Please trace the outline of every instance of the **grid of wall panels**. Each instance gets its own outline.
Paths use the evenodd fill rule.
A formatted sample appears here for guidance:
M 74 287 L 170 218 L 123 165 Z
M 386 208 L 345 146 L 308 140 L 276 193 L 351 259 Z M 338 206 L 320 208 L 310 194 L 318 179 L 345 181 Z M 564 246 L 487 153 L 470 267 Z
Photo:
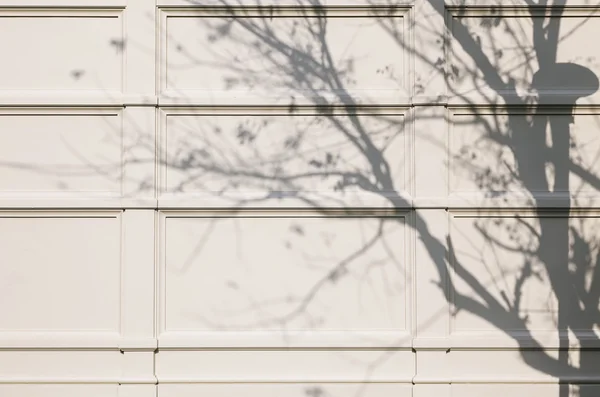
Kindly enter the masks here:
M 599 392 L 600 267 L 598 179 L 598 59 L 588 39 L 599 33 L 599 6 L 584 0 L 557 2 L 446 0 L 217 0 L 0 0 L 0 156 L 0 396 L 176 397 L 183 396 L 461 396 L 542 395 L 592 397 Z

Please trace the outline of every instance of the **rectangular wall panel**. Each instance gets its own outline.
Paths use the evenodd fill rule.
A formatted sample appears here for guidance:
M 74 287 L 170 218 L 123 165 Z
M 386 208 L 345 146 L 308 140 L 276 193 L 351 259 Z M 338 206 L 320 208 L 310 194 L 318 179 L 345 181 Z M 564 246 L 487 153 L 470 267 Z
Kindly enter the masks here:
M 336 382 L 374 382 L 409 383 L 414 369 L 414 356 L 409 350 L 381 351 L 355 350 L 286 350 L 214 350 L 188 351 L 162 350 L 157 354 L 156 369 L 159 383 L 200 383 L 225 382 L 236 383 L 257 382 L 266 383 L 289 382 Z
M 272 397 L 287 396 L 291 397 L 324 396 L 340 397 L 358 394 L 363 397 L 387 397 L 391 396 L 404 397 L 411 396 L 412 385 L 389 383 L 270 383 L 209 383 L 205 384 L 161 384 L 158 388 L 160 397 L 194 397 L 200 395 L 208 395 L 216 397 L 230 397 L 253 396 Z
M 600 364 L 600 355 L 598 350 L 591 350 L 579 351 L 575 349 L 568 352 L 561 352 L 557 350 L 513 350 L 487 349 L 477 350 L 471 349 L 467 350 L 453 350 L 450 354 L 452 373 L 451 380 L 453 384 L 469 383 L 484 384 L 488 383 L 515 384 L 540 383 L 544 384 L 569 383 L 596 383 L 600 382 L 597 369 Z
M 208 104 L 247 103 L 258 104 L 276 103 L 286 105 L 299 100 L 314 104 L 323 94 L 339 102 L 342 97 L 352 96 L 362 102 L 395 101 L 410 94 L 411 69 L 408 52 L 411 42 L 409 7 L 370 8 L 362 4 L 358 7 L 315 8 L 313 3 L 301 1 L 291 7 L 259 7 L 260 1 L 243 8 L 225 2 L 219 7 L 191 9 L 161 9 L 160 90 L 163 100 L 181 102 L 200 101 Z M 331 75 L 327 70 L 336 70 Z
M 584 207 L 597 205 L 596 191 L 600 185 L 598 176 L 600 169 L 597 163 L 600 141 L 596 132 L 600 123 L 600 117 L 595 109 L 583 107 L 570 108 L 563 106 L 537 109 L 520 107 L 498 108 L 481 107 L 449 109 L 448 169 L 449 181 L 449 193 L 453 203 L 468 206 L 500 205 L 505 206 L 563 205 L 559 200 L 571 197 L 573 205 Z
M 194 109 L 167 109 L 161 114 L 160 135 L 160 200 L 197 200 L 196 205 L 224 206 L 253 205 L 285 205 L 289 202 L 296 206 L 397 206 L 408 205 L 404 198 L 411 189 L 410 179 L 412 130 L 406 108 L 362 109 L 306 109 L 291 112 L 284 108 L 263 109 L 253 108 L 232 109 L 212 108 L 206 110 Z
M 195 212 L 164 212 L 161 220 L 160 277 L 160 346 L 216 346 L 403 346 L 409 341 L 410 323 L 411 253 L 406 227 L 406 214 L 370 217 L 364 214 L 351 215 L 286 213 L 206 214 Z
M 460 384 L 452 385 L 452 389 L 453 395 L 459 395 L 465 397 L 475 397 L 485 395 L 491 397 L 500 397 L 508 395 L 516 397 L 525 397 L 534 395 L 557 396 L 575 397 L 584 396 L 592 396 L 597 395 L 600 391 L 600 387 L 596 385 L 581 384 L 577 385 L 561 384 L 547 384 L 531 383 L 529 384 Z
M 596 211 L 526 211 L 472 211 L 451 211 L 451 219 L 449 260 L 452 267 L 452 302 L 451 333 L 458 346 L 519 347 L 592 347 L 598 344 L 592 312 L 599 309 L 595 291 L 598 257 L 596 238 L 600 225 Z
M 124 43 L 123 20 L 120 9 L 52 9 L 33 9 L 0 9 L 0 50 L 5 61 L 0 64 L 0 91 L 11 91 L 15 94 L 36 94 L 30 90 L 40 92 L 81 91 L 115 92 L 123 92 L 123 53 Z
M 39 199 L 57 197 L 117 197 L 121 196 L 122 156 L 123 149 L 121 111 L 116 109 L 39 109 L 35 108 L 19 109 L 0 109 L 0 197 L 27 197 Z
M 30 350 L 26 351 L 5 350 L 0 352 L 0 369 L 2 376 L 0 383 L 45 383 L 49 384 L 58 383 L 116 383 L 120 380 L 121 364 L 121 355 L 118 350 L 90 351 L 81 351 L 73 350 L 55 351 L 51 350 L 43 351 Z
M 91 397 L 115 397 L 119 396 L 119 385 L 115 384 L 27 384 L 0 384 L 0 394 L 13 397 L 53 397 L 76 396 L 85 395 Z
M 78 336 L 88 333 L 102 337 L 118 335 L 120 329 L 121 229 L 119 212 L 2 212 L 0 216 L 0 233 L 3 237 L 0 244 L 3 260 L 0 269 L 2 283 L 0 305 L 2 315 L 0 319 L 0 338 L 14 336 L 16 340 L 24 339 L 29 332 L 32 338 L 55 335 L 60 339 L 72 334 L 75 344 Z M 2 343 L 10 344 L 10 338 Z M 50 338 L 46 343 L 53 344 Z
M 597 76 L 600 70 L 597 60 L 600 54 L 595 47 L 587 45 L 589 37 L 596 37 L 600 31 L 599 10 L 590 3 L 573 5 L 561 9 L 561 4 L 551 2 L 543 3 L 555 8 L 541 6 L 530 10 L 525 2 L 494 1 L 453 7 L 447 10 L 447 18 L 450 31 L 449 59 L 449 93 L 456 101 L 479 104 L 506 100 L 507 96 L 524 95 L 536 92 L 548 100 L 554 96 L 564 96 L 553 102 L 561 104 L 566 100 L 585 97 L 584 103 L 592 103 L 598 100 L 597 85 Z M 553 71 L 552 61 L 559 64 Z M 558 26 L 559 30 L 558 37 L 553 36 Z M 541 40 L 550 31 L 551 37 Z

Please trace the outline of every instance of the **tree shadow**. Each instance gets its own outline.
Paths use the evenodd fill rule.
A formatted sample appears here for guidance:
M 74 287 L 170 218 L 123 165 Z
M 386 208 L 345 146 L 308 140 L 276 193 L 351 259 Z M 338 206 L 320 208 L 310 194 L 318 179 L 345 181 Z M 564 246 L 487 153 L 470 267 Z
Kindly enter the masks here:
M 590 348 L 599 344 L 594 329 L 598 321 L 598 299 L 594 280 L 598 278 L 595 263 L 596 248 L 593 235 L 572 224 L 590 223 L 590 214 L 572 208 L 572 198 L 585 197 L 573 192 L 572 173 L 577 176 L 578 182 L 596 189 L 599 181 L 595 173 L 573 158 L 574 147 L 571 129 L 577 114 L 576 101 L 598 91 L 598 79 L 590 69 L 574 63 L 556 62 L 560 23 L 565 2 L 526 3 L 519 11 L 519 21 L 530 21 L 532 42 L 518 42 L 527 24 L 512 26 L 502 19 L 502 8 L 491 8 L 492 18 L 481 18 L 482 34 L 475 34 L 460 20 L 466 7 L 456 6 L 453 20 L 447 19 L 447 10 L 441 2 L 431 2 L 431 7 L 446 19 L 450 38 L 438 37 L 440 42 L 452 41 L 467 57 L 447 60 L 430 59 L 430 64 L 443 70 L 451 95 L 467 108 L 471 117 L 462 127 L 482 130 L 478 140 L 460 146 L 461 153 L 449 167 L 459 164 L 477 185 L 478 190 L 509 201 L 517 189 L 527 193 L 527 202 L 511 211 L 504 211 L 487 226 L 484 216 L 473 222 L 479 236 L 491 249 L 512 252 L 521 264 L 497 263 L 498 267 L 511 268 L 511 274 L 505 269 L 495 276 L 507 286 L 499 291 L 490 291 L 491 286 L 483 282 L 479 268 L 490 259 L 482 256 L 477 263 L 463 264 L 465 254 L 456 252 L 450 235 L 445 242 L 435 238 L 417 210 L 414 225 L 424 225 L 415 230 L 438 269 L 441 288 L 454 309 L 455 324 L 464 324 L 457 313 L 467 312 L 487 322 L 516 342 L 523 361 L 536 370 L 559 380 L 561 396 L 568 396 L 568 384 L 585 382 L 592 376 L 597 360 Z M 276 183 L 270 190 L 291 191 L 299 198 L 310 189 L 288 182 L 311 178 L 336 178 L 338 189 L 355 188 L 380 195 L 394 208 L 410 208 L 390 164 L 397 156 L 386 157 L 385 147 L 377 142 L 368 117 L 360 119 L 358 110 L 366 103 L 347 87 L 352 81 L 351 61 L 334 58 L 328 39 L 328 10 L 319 3 L 311 2 L 319 11 L 299 9 L 300 17 L 293 19 L 295 30 L 303 22 L 313 44 L 308 51 L 301 41 L 294 41 L 262 20 L 254 20 L 239 6 L 223 2 L 230 14 L 223 25 L 212 24 L 213 42 L 232 40 L 242 47 L 255 40 L 258 58 L 273 61 L 261 71 L 237 65 L 228 70 L 239 74 L 227 81 L 266 80 L 275 86 L 285 86 L 296 95 L 304 95 L 304 103 L 320 108 L 341 110 L 323 115 L 365 162 L 365 167 L 344 172 L 328 160 L 343 154 L 342 146 L 324 154 L 323 159 L 311 159 L 306 163 L 322 170 L 316 173 L 292 173 L 284 161 L 279 164 L 283 174 L 253 173 L 244 166 L 246 183 L 254 178 Z M 422 60 L 427 60 L 427 52 L 411 48 L 394 18 L 380 14 L 378 21 L 400 46 Z M 527 68 L 521 80 L 515 79 L 510 71 L 505 79 L 502 63 L 509 49 L 494 41 L 496 27 L 515 39 L 512 62 L 506 61 L 512 69 Z M 336 267 L 309 291 L 297 310 L 305 310 L 321 286 L 333 280 L 328 275 L 339 274 Z M 549 290 L 549 302 L 555 301 L 556 308 L 544 309 L 542 299 L 525 299 L 527 289 Z M 461 83 L 477 80 L 481 100 L 466 94 Z M 547 330 L 551 321 L 557 340 L 549 345 L 536 327 Z M 574 334 L 580 363 L 574 364 L 569 332 Z M 476 159 L 492 159 L 486 167 L 480 167 Z M 299 109 L 295 95 L 289 111 Z M 532 58 L 539 63 L 538 70 L 530 66 Z M 319 209 L 324 204 L 317 200 L 310 203 Z M 472 207 L 486 208 L 485 204 L 473 202 Z M 231 171 L 219 170 L 224 175 L 237 175 Z M 233 25 L 245 33 L 236 35 Z M 270 8 L 271 15 L 277 15 L 278 9 Z M 582 388 L 579 395 L 585 396 L 588 389 Z M 204 170 L 217 167 L 198 166 Z M 322 92 L 335 93 L 333 98 Z M 522 94 L 522 87 L 530 91 Z
M 439 288 L 452 312 L 449 339 L 457 338 L 455 349 L 494 348 L 480 341 L 469 345 L 474 330 L 483 330 L 484 337 L 516 347 L 524 364 L 560 383 L 560 397 L 571 396 L 570 386 L 593 382 L 598 368 L 600 280 L 596 190 L 600 187 L 590 135 L 598 128 L 593 107 L 580 105 L 582 98 L 596 99 L 599 83 L 591 64 L 558 61 L 559 46 L 594 14 L 594 7 L 585 8 L 580 22 L 561 35 L 561 22 L 567 9 L 565 1 L 526 1 L 519 5 L 475 6 L 462 3 L 451 6 L 432 0 L 419 4 L 445 20 L 445 31 L 428 30 L 427 19 L 413 22 L 431 38 L 415 48 L 406 32 L 415 26 L 400 13 L 408 7 L 394 3 L 336 8 L 315 0 L 301 1 L 292 6 L 248 6 L 224 0 L 217 6 L 196 5 L 205 17 L 195 22 L 202 37 L 190 35 L 168 47 L 172 73 L 161 89 L 179 101 L 165 106 L 164 129 L 158 151 L 161 173 L 159 199 L 195 199 L 209 207 L 232 207 L 229 216 L 245 208 L 279 211 L 309 209 L 317 216 L 354 217 L 358 222 L 330 231 L 300 223 L 291 216 L 272 238 L 273 263 L 289 260 L 291 251 L 309 277 L 290 268 L 267 269 L 258 280 L 277 279 L 282 285 L 251 284 L 249 272 L 235 268 L 218 280 L 207 278 L 202 287 L 223 299 L 193 311 L 188 320 L 212 330 L 318 330 L 340 309 L 322 310 L 320 299 L 342 284 L 353 284 L 358 292 L 369 282 L 374 294 L 386 288 L 391 275 L 410 268 L 408 255 L 398 260 L 390 229 L 410 228 L 437 269 Z M 414 90 L 406 81 L 410 70 L 369 59 L 371 43 L 353 43 L 363 28 L 373 36 L 390 42 L 443 76 L 448 96 L 448 123 L 453 124 L 448 140 L 435 143 L 448 149 L 449 196 L 459 197 L 463 204 L 448 208 L 451 230 L 441 239 L 419 209 L 414 211 L 410 125 L 427 120 L 414 118 L 413 105 L 390 106 L 360 90 L 360 78 L 368 75 L 381 92 L 399 91 L 409 96 L 427 92 L 428 77 L 416 73 Z M 191 227 L 188 236 L 172 237 L 173 250 L 182 251 L 175 264 L 167 264 L 168 270 L 196 282 L 203 276 L 193 272 L 214 238 L 228 239 L 228 255 L 234 258 L 239 224 L 218 232 L 227 216 L 213 216 L 201 232 Z M 275 106 L 223 107 L 216 98 L 215 105 L 194 108 L 194 97 L 218 91 L 234 97 L 255 95 Z M 147 155 L 128 158 L 132 163 L 155 162 L 154 142 L 133 142 Z M 336 245 L 330 239 L 347 231 L 353 246 Z M 402 285 L 382 300 L 401 299 L 408 286 Z M 235 305 L 224 307 L 229 291 L 237 295 Z M 595 390 L 581 386 L 580 397 L 591 397 Z M 323 388 L 307 388 L 307 395 L 324 395 Z M 384 268 L 379 285 L 369 275 Z M 257 237 L 248 245 L 263 255 Z M 196 239 L 192 245 L 177 245 L 191 235 Z M 206 43 L 198 57 L 197 40 Z M 139 183 L 140 191 L 147 190 L 148 180 Z M 268 299 L 255 299 L 267 290 Z M 223 315 L 213 316 L 216 307 Z

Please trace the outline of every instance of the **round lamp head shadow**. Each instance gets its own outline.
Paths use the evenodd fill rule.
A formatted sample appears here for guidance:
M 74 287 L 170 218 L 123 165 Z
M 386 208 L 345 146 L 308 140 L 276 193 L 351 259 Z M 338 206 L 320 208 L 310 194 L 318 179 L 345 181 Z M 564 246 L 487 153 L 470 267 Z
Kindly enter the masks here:
M 558 63 L 547 66 L 542 66 L 533 76 L 531 87 L 537 90 L 540 96 L 540 99 L 550 93 L 552 97 L 559 97 L 563 100 L 568 100 L 574 103 L 577 99 L 594 94 L 600 86 L 600 81 L 594 72 L 583 66 L 572 63 Z

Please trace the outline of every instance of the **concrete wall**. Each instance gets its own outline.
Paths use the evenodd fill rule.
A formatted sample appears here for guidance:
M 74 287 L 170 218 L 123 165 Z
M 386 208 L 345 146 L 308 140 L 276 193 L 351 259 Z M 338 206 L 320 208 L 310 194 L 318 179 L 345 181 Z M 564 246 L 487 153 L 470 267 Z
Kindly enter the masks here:
M 600 255 L 599 76 L 600 5 L 590 1 L 276 0 L 0 0 L 0 319 L 0 396 L 22 397 L 353 396 L 373 397 L 596 396 L 600 393 Z

